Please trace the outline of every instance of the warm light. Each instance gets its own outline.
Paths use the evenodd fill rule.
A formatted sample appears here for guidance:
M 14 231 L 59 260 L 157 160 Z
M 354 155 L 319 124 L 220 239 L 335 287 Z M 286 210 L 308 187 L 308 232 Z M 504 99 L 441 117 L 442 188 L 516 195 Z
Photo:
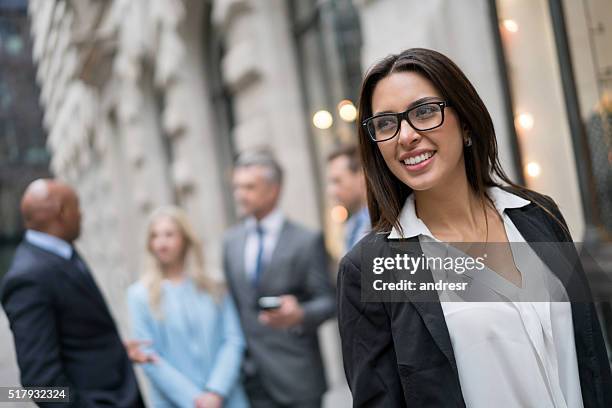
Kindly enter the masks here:
M 531 162 L 527 164 L 526 169 L 527 174 L 531 177 L 537 177 L 539 176 L 541 172 L 541 168 L 539 164 L 535 162 Z
M 331 217 L 332 221 L 337 223 L 341 223 L 345 222 L 348 217 L 348 211 L 344 206 L 340 205 L 335 205 L 331 210 Z
M 357 109 L 350 100 L 342 100 L 338 105 L 338 111 L 339 115 L 344 121 L 351 122 L 355 120 L 357 116 Z
M 320 129 L 328 129 L 332 126 L 333 122 L 333 118 L 331 113 L 325 110 L 319 110 L 314 114 L 312 119 L 314 126 Z
M 515 121 L 515 126 L 521 128 L 525 130 L 529 130 L 533 128 L 534 124 L 534 120 L 533 116 L 529 113 L 520 113 L 522 114 L 518 115 Z
M 513 33 L 514 33 L 518 32 L 519 28 L 517 22 L 511 19 L 504 19 L 502 23 L 505 29 L 510 32 Z

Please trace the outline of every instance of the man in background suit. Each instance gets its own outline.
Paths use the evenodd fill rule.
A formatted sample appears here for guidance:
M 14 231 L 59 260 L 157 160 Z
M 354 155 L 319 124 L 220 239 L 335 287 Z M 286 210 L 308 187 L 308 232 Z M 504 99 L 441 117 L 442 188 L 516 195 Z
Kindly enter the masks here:
M 39 403 L 43 406 L 74 407 L 114 407 L 127 408 L 144 407 L 128 353 L 136 362 L 145 362 L 150 358 L 138 349 L 139 342 L 127 342 L 127 353 L 105 302 L 88 268 L 72 244 L 80 234 L 80 213 L 78 197 L 70 187 L 58 181 L 41 179 L 30 183 L 22 199 L 21 209 L 27 230 L 23 241 L 18 247 L 13 262 L 0 287 L 0 299 L 12 327 L 22 386 L 69 387 L 70 403 Z
M 344 254 L 348 251 L 371 230 L 371 223 L 367 206 L 366 184 L 358 148 L 355 144 L 337 147 L 327 158 L 327 164 L 328 194 L 341 205 L 346 208 L 350 216 L 345 224 L 345 235 Z
M 335 313 L 334 291 L 331 285 L 327 256 L 322 236 L 286 219 L 277 205 L 281 190 L 282 170 L 271 154 L 265 151 L 255 151 L 242 154 L 237 161 L 233 176 L 234 196 L 246 219 L 227 232 L 224 241 L 224 269 L 229 286 L 238 308 L 247 341 L 247 353 L 244 365 L 245 387 L 253 408 L 311 408 L 320 407 L 322 396 L 327 388 L 316 328 Z M 271 310 L 262 310 L 259 298 L 277 295 L 281 306 Z

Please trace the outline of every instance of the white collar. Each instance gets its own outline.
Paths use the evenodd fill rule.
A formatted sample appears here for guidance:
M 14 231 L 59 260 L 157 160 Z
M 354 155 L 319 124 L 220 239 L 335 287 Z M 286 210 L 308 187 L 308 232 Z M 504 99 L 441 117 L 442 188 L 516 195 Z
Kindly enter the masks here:
M 497 210 L 501 214 L 507 209 L 516 208 L 520 208 L 530 204 L 532 202 L 525 199 L 515 194 L 509 192 L 499 187 L 492 187 L 487 189 L 487 194 L 494 204 Z
M 276 233 L 280 230 L 284 222 L 284 217 L 282 212 L 277 208 L 275 208 L 267 215 L 259 221 L 260 224 L 265 232 L 271 232 Z M 247 218 L 245 222 L 247 229 L 254 229 L 258 221 L 253 216 Z
M 422 235 L 435 239 L 426 225 L 416 215 L 414 194 L 410 194 L 405 203 L 401 211 L 399 218 L 400 224 L 404 233 L 403 236 L 394 226 L 388 237 L 390 239 L 399 239 L 412 237 Z M 487 195 L 492 200 L 495 207 L 501 215 L 506 209 L 523 207 L 531 203 L 531 202 L 498 187 L 492 187 L 487 189 Z

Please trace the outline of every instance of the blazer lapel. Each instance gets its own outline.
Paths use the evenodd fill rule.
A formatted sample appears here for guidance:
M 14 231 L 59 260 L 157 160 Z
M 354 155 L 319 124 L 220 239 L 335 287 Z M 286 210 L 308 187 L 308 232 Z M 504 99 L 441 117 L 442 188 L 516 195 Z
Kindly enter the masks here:
M 80 282 L 89 288 L 90 293 L 93 295 L 94 300 L 96 300 L 103 309 L 107 311 L 107 312 L 110 317 L 110 312 L 105 301 L 101 291 L 94 279 L 93 275 L 89 267 L 81 257 L 81 261 L 85 270 L 82 270 L 77 267 L 73 261 L 63 260 L 68 264 L 66 269 L 69 273 L 75 280 Z
M 440 302 L 413 302 L 414 307 L 421 316 L 424 323 L 432 336 L 438 347 L 448 359 L 456 375 L 458 375 L 456 363 L 448 329 Z
M 247 235 L 247 229 L 243 224 L 230 244 L 230 249 L 231 253 L 229 261 L 234 266 L 229 268 L 229 272 L 235 284 L 240 297 L 250 302 L 250 305 L 254 298 L 254 293 L 251 281 L 247 277 L 245 261 L 245 251 Z
M 39 254 L 42 254 L 50 264 L 60 270 L 79 291 L 89 293 L 98 304 L 106 310 L 108 311 L 106 304 L 100 292 L 95 283 L 92 276 L 86 276 L 84 271 L 80 271 L 74 263 L 57 255 L 27 243 L 27 245 Z M 85 272 L 90 274 L 90 271 Z
M 586 289 L 580 284 L 581 279 L 577 280 L 578 276 L 575 268 L 578 261 L 578 257 L 570 261 L 567 254 L 563 253 L 567 250 L 562 245 L 571 245 L 571 243 L 559 243 L 558 239 L 552 231 L 546 220 L 540 219 L 536 214 L 532 215 L 528 212 L 535 212 L 537 208 L 533 207 L 529 209 L 511 209 L 507 210 L 508 215 L 526 241 L 540 258 L 557 278 L 561 281 L 567 292 L 570 299 L 574 301 L 580 300 L 584 301 L 591 296 L 583 291 Z
M 508 210 L 508 214 L 527 242 L 547 243 L 543 245 L 532 245 L 534 250 L 542 260 L 561 281 L 567 292 L 570 300 L 577 356 L 583 393 L 585 396 L 585 387 L 592 387 L 590 377 L 595 370 L 595 360 L 590 353 L 594 348 L 591 321 L 598 318 L 592 315 L 591 310 L 590 290 L 580 263 L 578 255 L 574 250 L 570 256 L 575 256 L 575 259 L 569 259 L 562 253 L 567 249 L 558 244 L 559 239 L 551 232 L 545 221 L 536 216 L 529 216 L 520 209 Z
M 438 295 L 436 294 L 421 297 L 414 294 L 408 294 L 410 300 L 430 333 L 436 344 L 449 361 L 456 375 L 458 375 L 456 363 L 448 329 Z M 412 237 L 405 240 L 396 241 L 401 251 L 406 252 L 412 257 L 421 257 L 422 251 L 418 237 Z M 433 277 L 431 272 L 428 268 L 424 268 L 417 271 L 414 277 L 417 277 L 419 283 L 433 282 Z M 391 249 L 394 246 L 392 241 Z

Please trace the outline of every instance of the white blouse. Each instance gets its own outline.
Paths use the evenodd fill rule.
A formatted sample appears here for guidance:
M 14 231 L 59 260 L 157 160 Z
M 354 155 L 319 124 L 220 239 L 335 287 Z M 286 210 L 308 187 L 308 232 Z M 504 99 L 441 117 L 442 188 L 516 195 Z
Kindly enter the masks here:
M 578 370 L 570 302 L 564 301 L 540 301 L 533 293 L 557 293 L 547 300 L 567 299 L 566 293 L 558 279 L 526 244 L 518 244 L 511 247 L 516 266 L 522 277 L 522 289 L 513 285 L 493 271 L 486 268 L 474 274 L 465 273 L 465 278 L 478 294 L 489 292 L 490 298 L 500 301 L 462 301 L 446 293 L 440 293 L 441 304 L 454 352 L 463 396 L 467 407 L 474 408 L 502 407 L 579 408 L 583 406 Z M 440 245 L 427 246 L 433 242 L 440 243 L 416 215 L 413 194 L 405 203 L 400 219 L 404 232 L 403 237 L 418 236 L 425 255 L 432 256 L 435 250 L 440 250 Z M 531 202 L 496 187 L 488 189 L 488 193 L 502 217 L 509 243 L 525 243 L 524 239 L 504 209 L 523 207 Z M 431 270 L 435 280 L 449 278 L 444 271 Z M 400 234 L 394 229 L 388 238 L 399 238 Z M 520 257 L 515 249 L 520 247 Z

